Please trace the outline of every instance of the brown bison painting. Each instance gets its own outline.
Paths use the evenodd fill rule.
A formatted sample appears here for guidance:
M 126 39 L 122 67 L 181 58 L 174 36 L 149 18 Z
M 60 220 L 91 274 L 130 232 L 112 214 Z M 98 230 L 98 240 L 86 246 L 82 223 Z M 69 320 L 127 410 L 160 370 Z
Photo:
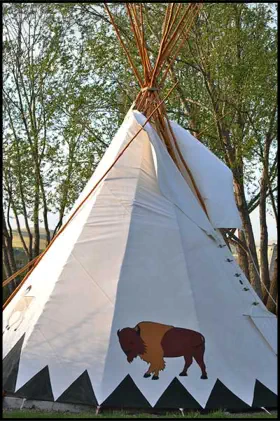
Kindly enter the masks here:
M 149 377 L 153 374 L 152 380 L 157 380 L 159 377 L 159 372 L 165 369 L 165 365 L 164 358 L 184 357 L 185 363 L 183 370 L 179 375 L 182 376 L 187 376 L 187 371 L 191 364 L 194 358 L 202 371 L 201 379 L 207 379 L 206 367 L 204 363 L 205 341 L 204 336 L 197 332 L 192 330 L 162 324 L 148 321 L 139 323 L 133 328 L 126 327 L 117 332 L 121 348 L 127 357 L 127 361 L 130 363 L 138 356 L 144 361 L 150 364 L 148 371 L 144 375 L 145 379 Z

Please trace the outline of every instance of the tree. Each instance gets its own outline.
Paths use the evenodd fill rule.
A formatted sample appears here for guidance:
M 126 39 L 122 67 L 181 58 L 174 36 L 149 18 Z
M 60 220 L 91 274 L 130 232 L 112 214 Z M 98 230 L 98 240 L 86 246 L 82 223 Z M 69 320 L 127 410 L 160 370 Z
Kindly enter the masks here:
M 249 214 L 256 206 L 260 205 L 262 234 L 261 245 L 261 277 L 263 282 L 267 283 L 267 229 L 265 225 L 266 217 L 266 201 L 269 194 L 274 201 L 274 190 L 272 186 L 277 172 L 275 156 L 276 124 L 276 95 L 275 91 L 276 73 L 276 30 L 269 25 L 272 19 L 270 8 L 259 3 L 255 8 L 245 4 L 232 4 L 224 7 L 215 3 L 204 7 L 186 49 L 179 59 L 181 70 L 185 67 L 192 70 L 183 91 L 188 92 L 189 86 L 193 84 L 193 77 L 196 81 L 203 80 L 192 99 L 200 106 L 200 113 L 196 115 L 196 120 L 200 122 L 200 127 L 210 127 L 203 136 L 206 144 L 223 159 L 233 172 L 236 199 L 244 227 L 244 237 L 241 233 L 241 239 L 251 251 L 252 260 L 239 248 L 240 263 L 260 297 L 263 295 L 258 274 L 259 266 L 254 235 Z M 257 181 L 258 172 L 262 172 L 262 180 L 260 188 L 252 192 L 247 187 Z
M 42 221 L 47 244 L 53 235 L 48 224 L 50 213 L 59 213 L 59 220 L 55 232 L 59 229 L 63 221 L 64 216 L 83 187 L 103 153 L 106 146 L 106 134 L 101 134 L 100 124 L 103 117 L 96 117 L 103 88 L 99 80 L 96 80 L 94 71 L 87 63 L 81 35 L 75 28 L 75 24 L 69 21 L 58 11 L 54 12 L 51 4 L 23 4 L 17 3 L 4 5 L 4 193 L 5 197 L 4 206 L 8 215 L 5 222 L 9 225 L 12 215 L 16 221 L 18 233 L 29 261 L 40 253 L 41 223 Z M 9 253 L 7 232 L 5 232 L 5 252 Z M 23 219 L 28 238 L 23 236 L 21 219 Z M 10 230 L 9 245 L 12 241 L 12 230 Z

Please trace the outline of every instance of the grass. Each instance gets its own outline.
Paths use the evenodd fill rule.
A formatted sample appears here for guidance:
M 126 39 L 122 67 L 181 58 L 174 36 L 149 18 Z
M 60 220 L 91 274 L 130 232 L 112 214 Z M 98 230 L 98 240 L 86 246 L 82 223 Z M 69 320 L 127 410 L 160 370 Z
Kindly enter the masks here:
M 13 248 L 19 248 L 19 249 L 23 248 L 23 246 L 20 238 L 18 233 L 15 231 L 13 231 L 13 237 L 12 244 Z M 44 238 L 40 238 L 40 248 L 41 250 L 45 249 L 46 245 L 46 237 L 45 235 L 41 233 L 40 235 Z M 27 236 L 28 236 L 27 232 L 23 231 L 23 236 L 25 240 L 27 243 L 28 245 L 28 241 Z
M 248 418 L 257 419 L 265 419 L 270 418 L 277 419 L 277 414 L 274 410 L 271 415 L 265 412 L 232 414 L 222 411 L 217 411 L 206 414 L 202 414 L 198 412 L 187 412 L 184 416 L 179 413 L 179 411 L 159 414 L 140 413 L 134 414 L 131 412 L 122 411 L 106 412 L 96 415 L 94 411 L 90 413 L 86 413 L 52 412 L 44 412 L 36 410 L 11 410 L 3 412 L 3 418 L 25 418 L 29 419 L 34 418 L 34 419 L 41 418 L 60 419 L 58 418 L 74 419 L 81 418 L 85 419 L 90 418 L 110 418 L 114 419 L 129 418 L 127 419 L 136 418 L 165 418 L 167 419 L 178 418 L 197 419 L 195 418 L 222 419 L 244 419 Z

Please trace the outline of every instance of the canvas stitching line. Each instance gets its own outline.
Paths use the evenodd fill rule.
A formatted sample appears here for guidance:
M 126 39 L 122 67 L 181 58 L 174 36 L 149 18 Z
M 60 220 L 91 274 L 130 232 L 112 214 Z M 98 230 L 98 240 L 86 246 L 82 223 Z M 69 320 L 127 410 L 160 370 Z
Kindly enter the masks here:
M 184 250 L 182 238 L 180 229 L 179 228 L 179 223 L 176 210 L 175 208 L 174 211 L 176 221 L 176 225 L 178 233 L 180 243 L 185 265 L 187 275 L 188 275 L 189 278 L 189 273 L 187 261 Z M 199 331 L 201 333 L 201 329 L 198 317 L 198 314 L 195 302 L 193 298 L 194 307 L 196 319 Z M 209 390 L 209 393 L 206 402 L 205 407 L 206 405 L 208 400 L 214 388 L 215 384 L 215 382 L 213 382 L 211 390 Z M 193 396 L 202 407 L 203 407 L 200 402 L 198 398 L 198 396 Z M 191 287 L 191 282 L 189 282 L 192 295 L 194 299 L 193 289 Z M 178 207 L 174 204 L 174 207 L 177 208 L 186 216 L 184 212 Z M 183 387 L 187 390 L 184 385 L 184 384 L 181 383 Z M 196 226 L 198 225 L 196 224 L 192 221 Z M 201 229 L 200 227 L 197 228 Z
M 100 286 L 93 278 L 90 274 L 85 268 L 75 255 L 73 251 L 72 252 L 71 254 L 78 263 L 82 268 L 84 271 L 92 281 L 100 290 L 103 294 L 110 302 L 113 306 L 113 303 L 109 296 L 106 293 Z
M 129 207 L 125 205 L 122 201 L 115 193 L 111 191 L 110 187 L 108 185 L 108 180 L 104 180 L 107 181 L 106 185 L 104 181 L 104 186 L 106 186 L 106 187 L 109 192 L 113 197 L 114 198 L 118 201 L 120 205 L 124 208 L 125 212 L 129 215 L 130 213 L 128 208 Z
M 130 215 L 130 220 L 128 230 L 124 252 L 121 266 L 118 278 L 116 296 L 118 292 L 119 282 L 119 281 L 121 277 L 125 259 L 128 247 L 128 244 L 131 231 L 131 223 L 133 212 L 136 209 L 132 207 L 132 209 Z M 134 193 L 133 200 L 135 200 L 137 194 L 140 177 L 138 177 Z M 116 388 L 119 385 L 117 384 L 111 391 L 107 392 L 106 396 L 104 397 L 103 395 L 103 399 L 101 403 L 102 404 L 107 398 Z M 109 337 L 111 338 L 113 333 L 113 327 L 115 318 L 115 314 L 114 313 L 112 320 L 111 326 L 110 333 Z M 109 347 L 108 347 L 104 361 L 105 361 L 104 365 L 105 367 L 106 363 L 108 356 Z M 140 166 L 141 167 L 143 161 L 143 157 L 144 155 L 143 153 Z M 152 405 L 147 396 L 146 398 L 150 405 Z M 104 373 L 103 371 L 102 382 L 103 384 L 104 378 Z M 145 396 L 141 389 L 140 388 L 141 393 Z M 148 137 L 149 142 L 150 140 L 148 134 L 146 133 Z M 139 174 L 140 172 L 140 168 L 139 169 Z M 122 377 L 123 381 L 124 377 Z

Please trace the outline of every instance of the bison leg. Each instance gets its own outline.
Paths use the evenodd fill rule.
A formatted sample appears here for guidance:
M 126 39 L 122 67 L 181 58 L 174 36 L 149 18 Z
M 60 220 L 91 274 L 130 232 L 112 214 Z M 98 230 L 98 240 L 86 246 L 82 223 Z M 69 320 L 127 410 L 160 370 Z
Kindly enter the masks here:
M 144 377 L 150 377 L 151 374 L 153 374 L 152 380 L 157 380 L 159 377 L 159 371 L 164 370 L 165 366 L 165 362 L 163 358 L 163 351 L 161 347 L 155 349 L 151 347 L 150 351 L 145 353 L 142 358 L 145 361 L 150 364 L 148 371 L 144 374 Z
M 152 364 L 150 364 L 149 368 L 145 374 L 144 373 L 144 378 L 149 378 L 154 371 L 154 366 L 153 368 Z
M 205 348 L 203 343 L 203 346 L 200 347 L 196 349 L 194 354 L 193 355 L 194 358 L 201 369 L 202 375 L 201 374 L 201 379 L 205 379 L 209 378 L 207 376 L 206 367 L 204 361 L 204 356 Z
M 191 355 L 186 355 L 184 356 L 185 362 L 185 364 L 183 370 L 179 375 L 182 376 L 187 376 L 187 371 L 189 367 L 192 363 L 192 359 L 193 360 Z
M 161 361 L 157 362 L 157 364 L 151 364 L 152 366 L 152 371 L 154 374 L 152 378 L 152 380 L 158 380 L 159 378 L 159 372 L 165 368 L 165 363 L 162 357 Z
M 155 366 L 154 367 L 151 363 L 150 366 L 146 373 L 144 374 L 144 378 L 149 378 L 151 375 L 151 373 L 154 373 L 152 379 L 152 380 L 156 380 L 159 379 L 159 368 L 158 370 Z
M 144 375 L 144 378 L 149 378 L 151 376 L 152 370 L 152 366 L 150 365 L 148 370 L 147 371 Z

